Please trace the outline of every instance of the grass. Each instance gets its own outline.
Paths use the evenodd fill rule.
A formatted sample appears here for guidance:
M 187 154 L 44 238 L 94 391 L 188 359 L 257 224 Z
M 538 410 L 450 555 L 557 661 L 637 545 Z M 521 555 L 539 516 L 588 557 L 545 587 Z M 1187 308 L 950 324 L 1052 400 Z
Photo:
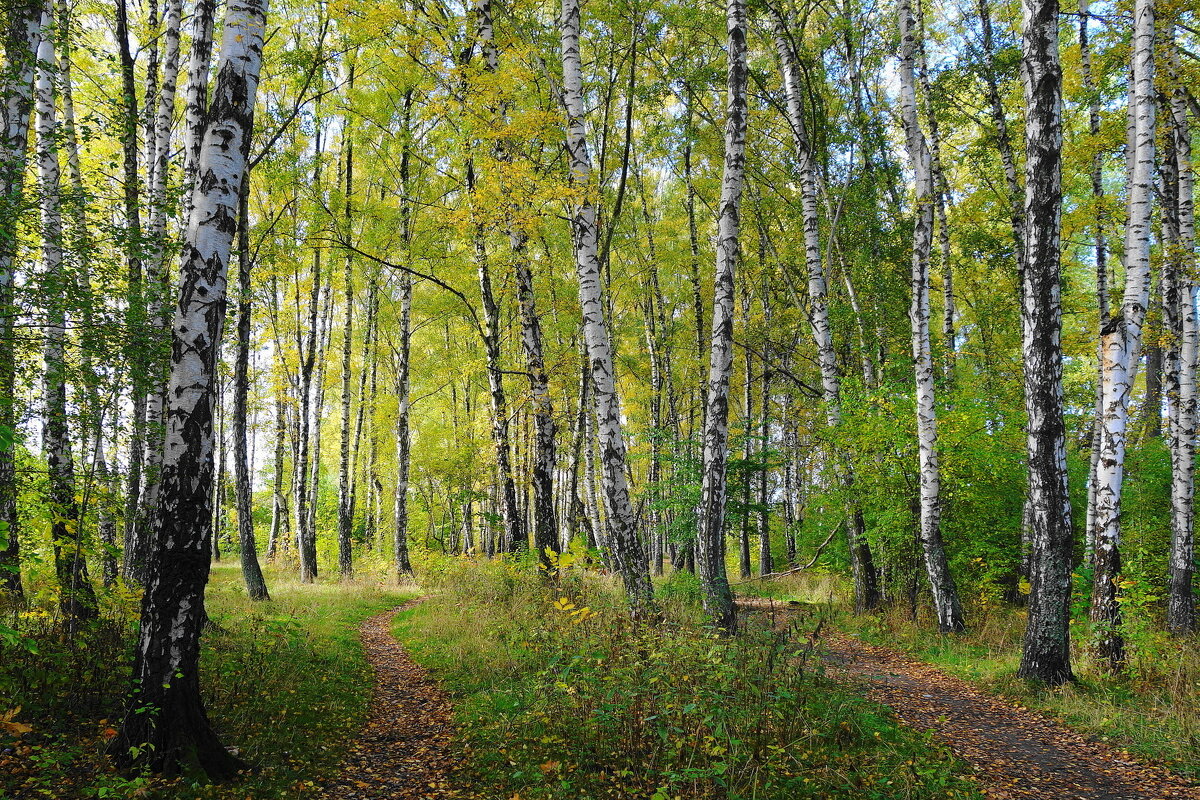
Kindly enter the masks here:
M 21 706 L 17 719 L 33 728 L 19 743 L 21 770 L 0 771 L 0 798 L 151 797 L 209 800 L 296 798 L 335 769 L 349 741 L 365 720 L 371 676 L 355 630 L 363 619 L 413 596 L 368 580 L 302 586 L 280 571 L 267 573 L 273 601 L 255 604 L 247 599 L 238 569 L 230 565 L 215 566 L 206 601 L 215 628 L 205 634 L 201 680 L 210 717 L 225 742 L 260 769 L 252 777 L 223 786 L 183 780 L 167 783 L 115 774 L 103 754 L 128 676 L 134 621 L 131 598 L 108 598 L 107 621 L 73 641 L 66 640 L 52 615 L 36 609 L 6 621 L 36 642 L 37 653 L 0 643 L 0 710 Z
M 676 576 L 661 587 L 666 622 L 650 628 L 628 621 L 615 587 L 607 579 L 568 571 L 556 586 L 532 578 L 529 564 L 465 564 L 439 577 L 434 597 L 398 618 L 396 631 L 418 661 L 430 669 L 453 694 L 460 731 L 462 770 L 453 783 L 466 787 L 488 787 L 479 798 L 648 798 L 655 800 L 719 798 L 974 798 L 980 796 L 959 762 L 928 737 L 897 725 L 889 712 L 827 681 L 805 635 L 815 619 L 780 632 L 757 628 L 731 640 L 699 627 L 689 579 Z

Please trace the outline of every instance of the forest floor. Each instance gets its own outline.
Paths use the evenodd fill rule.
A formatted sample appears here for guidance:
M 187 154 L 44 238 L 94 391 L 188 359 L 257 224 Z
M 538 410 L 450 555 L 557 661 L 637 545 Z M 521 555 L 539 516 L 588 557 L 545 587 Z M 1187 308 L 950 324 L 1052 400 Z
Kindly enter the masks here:
M 829 677 L 860 687 L 868 698 L 891 708 L 901 722 L 919 731 L 928 731 L 974 768 L 980 786 L 991 799 L 1057 798 L 1075 800 L 1200 800 L 1200 788 L 1163 767 L 1143 763 L 1127 752 L 1078 731 L 1057 720 L 991 694 L 897 650 L 863 642 L 855 635 L 836 632 L 821 637 L 823 657 Z M 787 624 L 789 606 L 763 600 L 743 600 L 738 605 L 754 616 L 770 615 L 771 625 Z
M 450 698 L 421 666 L 417 665 L 391 632 L 395 615 L 419 604 L 423 599 L 417 599 L 371 617 L 360 626 L 360 637 L 374 676 L 369 717 L 364 731 L 352 744 L 336 778 L 325 784 L 325 796 L 333 800 L 439 800 L 456 797 L 447 776 L 454 758 L 451 745 L 454 731 Z

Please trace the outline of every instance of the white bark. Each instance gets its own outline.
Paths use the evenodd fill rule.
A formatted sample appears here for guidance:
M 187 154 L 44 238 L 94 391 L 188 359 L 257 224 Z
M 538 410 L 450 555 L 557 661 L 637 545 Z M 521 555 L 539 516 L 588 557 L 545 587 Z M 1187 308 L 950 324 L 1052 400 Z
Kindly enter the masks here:
M 155 771 L 175 770 L 182 759 L 197 764 L 213 778 L 226 778 L 245 765 L 226 751 L 208 724 L 200 694 L 198 667 L 200 636 L 204 619 L 204 588 L 208 578 L 212 528 L 211 502 L 214 463 L 213 419 L 215 379 L 225 313 L 229 262 L 249 148 L 253 111 L 263 47 L 265 4 L 260 0 L 229 0 L 224 27 L 220 70 L 202 143 L 192 216 L 185 236 L 178 299 L 172 322 L 173 341 L 159 501 L 155 515 L 155 556 L 142 607 L 140 638 L 134 669 L 135 689 L 130 698 L 121 732 L 110 749 L 121 765 L 144 761 Z M 143 711 L 148 704 L 158 709 L 152 720 Z
M 1154 0 L 1136 0 L 1134 8 L 1133 73 L 1129 102 L 1133 147 L 1130 153 L 1128 219 L 1125 236 L 1126 281 L 1121 310 L 1101 329 L 1102 357 L 1103 423 L 1100 457 L 1096 475 L 1096 530 L 1095 577 L 1091 610 L 1097 655 L 1115 670 L 1125 661 L 1117 586 L 1120 570 L 1120 515 L 1130 398 L 1150 289 L 1151 214 L 1154 191 L 1156 108 L 1154 49 L 1155 31 Z
M 353 557 L 352 538 L 354 511 L 353 490 L 354 477 L 351 461 L 352 356 L 354 303 L 353 251 L 347 250 L 344 258 L 341 366 L 341 403 L 338 493 L 338 550 L 339 572 L 343 578 L 353 574 Z M 346 145 L 345 223 L 349 232 L 352 228 L 354 183 L 353 176 L 354 162 L 350 123 L 347 118 Z M 350 89 L 353 89 L 354 68 L 352 64 Z
M 5 66 L 3 84 L 0 88 L 0 163 L 0 425 L 11 430 L 16 429 L 15 386 L 15 323 L 16 317 L 14 267 L 16 231 L 23 195 L 36 54 L 41 38 L 41 3 L 28 0 L 23 3 L 12 3 L 7 10 L 7 28 L 3 31 Z M 5 525 L 4 544 L 0 552 L 0 586 L 19 598 L 23 593 L 20 573 L 15 448 L 0 449 L 0 524 Z
M 394 369 L 394 386 L 398 402 L 396 424 L 396 486 L 394 500 L 394 517 L 393 540 L 395 556 L 395 574 L 398 582 L 402 582 L 414 575 L 408 554 L 407 535 L 408 520 L 407 501 L 409 478 L 410 446 L 410 350 L 412 291 L 412 280 L 406 273 L 400 277 L 399 345 L 395 348 Z
M 787 111 L 796 151 L 799 171 L 809 306 L 808 315 L 817 349 L 827 427 L 836 428 L 841 422 L 840 378 L 828 312 L 828 290 L 820 242 L 817 172 L 801 103 L 801 77 L 798 59 L 791 44 L 787 21 L 775 3 L 769 5 L 772 14 L 774 41 L 780 60 Z M 861 526 L 857 522 L 862 516 L 854 512 L 847 533 L 854 587 L 856 609 L 862 611 L 875 607 L 880 601 L 872 555 Z M 852 492 L 855 481 L 854 469 L 847 464 L 844 477 L 845 487 Z
M 151 333 L 150 380 L 146 409 L 147 431 L 143 461 L 144 478 L 138 512 L 138 550 L 152 551 L 154 545 L 147 540 L 157 504 L 164 447 L 165 404 L 163 375 L 169 311 L 167 301 L 171 283 L 166 271 L 171 251 L 167 239 L 167 184 L 170 160 L 171 136 L 179 61 L 182 0 L 169 0 L 165 19 L 163 73 L 150 139 L 147 143 L 148 193 L 150 217 L 148 230 L 149 254 L 145 262 L 147 313 Z
M 939 628 L 943 632 L 961 631 L 965 627 L 961 607 L 942 542 L 940 526 L 941 509 L 940 476 L 937 448 L 937 417 L 930 335 L 930 263 L 935 205 L 935 184 L 930 152 L 920 126 L 916 96 L 915 53 L 918 45 L 910 0 L 901 0 L 899 6 L 901 42 L 900 61 L 900 103 L 908 150 L 916 185 L 916 212 L 914 222 L 911 282 L 912 294 L 910 316 L 916 387 L 916 407 L 920 468 L 920 535 Z
M 88 577 L 85 555 L 82 551 L 79 527 L 79 509 L 75 493 L 75 475 L 67 405 L 65 346 L 66 342 L 67 316 L 62 299 L 52 300 L 46 312 L 44 355 L 44 395 L 45 399 L 44 444 L 48 465 L 51 535 L 56 570 L 61 593 L 60 602 L 64 615 L 71 619 L 90 618 L 97 616 L 95 596 Z M 36 112 L 36 156 L 38 164 L 42 245 L 42 280 L 44 289 L 51 297 L 62 298 L 69 290 L 69 277 L 63 265 L 63 230 L 60 200 L 60 164 L 57 140 L 55 77 L 57 66 L 53 36 L 47 36 L 40 41 L 37 51 L 38 68 L 35 84 Z M 48 7 L 43 11 L 41 28 L 50 31 L 54 23 Z
M 192 24 L 192 47 L 189 60 L 186 90 L 183 184 L 183 212 L 181 218 L 186 229 L 192 208 L 192 193 L 196 177 L 196 170 L 203 131 L 204 116 L 207 109 L 208 82 L 213 42 L 213 34 L 216 0 L 197 0 L 194 6 Z
M 1172 534 L 1169 567 L 1167 626 L 1174 633 L 1185 634 L 1196 630 L 1195 605 L 1193 592 L 1195 461 L 1197 417 L 1197 368 L 1200 363 L 1200 321 L 1197 314 L 1198 289 L 1195 273 L 1194 185 L 1191 138 L 1186 95 L 1179 70 L 1177 49 L 1170 50 L 1170 114 L 1176 186 L 1174 194 L 1176 233 L 1175 252 L 1167 255 L 1175 263 L 1177 308 L 1173 309 L 1177 326 L 1176 397 L 1172 398 L 1171 428 L 1172 472 Z
M 737 623 L 725 568 L 724 529 L 727 495 L 729 384 L 732 367 L 735 278 L 740 256 L 740 209 L 745 173 L 745 141 L 748 122 L 746 90 L 747 82 L 746 9 L 742 0 L 728 0 L 726 7 L 728 62 L 723 175 L 718 212 L 712 329 L 703 438 L 702 481 L 697 530 L 697 569 L 700 579 L 705 610 L 721 628 L 733 631 Z
M 1103 228 L 1104 216 L 1103 162 L 1104 156 L 1098 140 L 1100 132 L 1100 99 L 1092 73 L 1089 29 L 1089 0 L 1079 0 L 1079 38 L 1081 70 L 1084 90 L 1089 93 L 1089 132 L 1092 138 L 1093 155 L 1091 165 L 1092 198 L 1095 204 L 1093 237 L 1099 329 L 1103 328 L 1109 314 L 1107 252 Z M 1090 563 L 1094 555 L 1096 534 L 1096 507 L 1097 469 L 1100 459 L 1104 410 L 1103 381 L 1103 337 L 1097 335 L 1097 382 L 1089 473 L 1086 515 L 1084 558 Z
M 626 474 L 626 449 L 616 389 L 615 361 L 604 307 L 598 251 L 598 233 L 591 160 L 586 139 L 580 46 L 580 0 L 563 0 L 560 22 L 561 53 L 563 64 L 563 102 L 566 113 L 566 134 L 571 183 L 577 194 L 571 207 L 571 223 L 584 331 L 591 371 L 597 438 L 601 451 L 601 485 L 608 526 L 607 543 L 611 560 L 622 579 L 635 616 L 646 613 L 654 600 L 648 565 L 638 534 Z

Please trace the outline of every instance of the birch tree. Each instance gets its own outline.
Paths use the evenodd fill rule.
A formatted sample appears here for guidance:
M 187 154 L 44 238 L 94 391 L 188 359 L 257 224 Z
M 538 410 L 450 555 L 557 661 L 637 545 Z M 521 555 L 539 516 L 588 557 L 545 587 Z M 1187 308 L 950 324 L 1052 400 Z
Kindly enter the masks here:
M 748 114 L 746 92 L 747 81 L 746 8 L 742 0 L 727 0 L 726 23 L 728 57 L 724 161 L 718 219 L 711 345 L 704 421 L 701 494 L 697 525 L 697 569 L 701 584 L 703 605 L 714 624 L 731 633 L 735 630 L 736 616 L 725 567 L 724 534 L 727 494 L 729 383 L 732 366 L 735 277 L 740 255 L 740 209 L 745 173 L 745 143 Z
M 910 317 L 916 385 L 916 405 L 920 470 L 920 537 L 939 627 L 942 632 L 958 632 L 965 628 L 961 606 L 942 542 L 940 521 L 941 515 L 940 475 L 937 447 L 937 419 L 933 364 L 930 339 L 930 256 L 932 245 L 936 190 L 930 150 L 920 125 L 916 96 L 915 55 L 918 44 L 910 0 L 899 0 L 899 23 L 901 38 L 900 65 L 900 103 L 908 151 L 914 174 L 916 210 L 913 232 Z M 952 334 L 954 325 L 947 323 Z
M 42 283 L 48 302 L 45 321 L 44 372 L 45 417 L 43 431 L 43 443 L 48 464 L 48 502 L 51 519 L 51 540 L 63 614 L 71 620 L 93 619 L 98 616 L 96 597 L 89 578 L 81 531 L 67 399 L 66 346 L 67 317 L 64 304 L 69 282 L 63 251 L 63 230 L 60 199 L 60 163 L 57 137 L 55 75 L 57 68 L 54 37 L 46 34 L 37 48 L 36 107 L 36 156 L 38 165 L 42 246 Z M 41 29 L 50 32 L 65 20 L 55 20 L 48 5 L 42 12 Z
M 1121 528 L 1120 518 L 1130 399 L 1150 290 L 1151 213 L 1154 191 L 1156 117 L 1155 62 L 1155 0 L 1136 0 L 1134 8 L 1132 71 L 1129 100 L 1132 140 L 1129 158 L 1129 194 L 1124 248 L 1126 279 L 1121 308 L 1101 329 L 1102 358 L 1103 426 L 1099 460 L 1096 476 L 1096 544 L 1094 581 L 1091 610 L 1095 654 L 1111 669 L 1119 669 L 1125 658 L 1118 593 L 1121 568 L 1120 540 Z
M 1069 619 L 1070 615 L 1072 530 L 1068 488 L 1063 407 L 1061 331 L 1060 238 L 1062 195 L 1062 74 L 1058 50 L 1058 0 L 1023 0 L 1022 38 L 1024 94 L 1027 111 L 1024 222 L 1022 320 L 1026 411 L 1028 415 L 1027 456 L 1032 538 L 1029 610 L 1018 675 L 1056 685 L 1071 680 Z
M 234 429 L 235 491 L 242 573 L 249 598 L 254 601 L 269 600 L 269 592 L 258 560 L 254 524 L 252 484 L 247 425 L 249 387 L 250 383 L 249 366 L 251 343 L 251 282 L 252 260 L 249 232 L 249 175 L 247 171 L 240 194 L 238 212 L 238 283 L 237 306 L 237 344 L 234 371 L 233 425 Z
M 148 567 L 147 556 L 153 552 L 152 532 L 154 510 L 157 504 L 164 443 L 165 344 L 168 340 L 169 312 L 168 295 L 170 283 L 167 273 L 171 250 L 167 241 L 168 199 L 168 180 L 176 90 L 180 59 L 182 0 L 169 0 L 164 21 L 164 41 L 163 74 L 157 99 L 157 107 L 146 143 L 148 179 L 149 223 L 148 229 L 149 251 L 145 260 L 147 312 L 150 340 L 150 381 L 146 405 L 147 434 L 142 465 L 144 471 L 133 544 L 134 580 L 144 584 Z
M 130 331 L 127 358 L 131 365 L 131 431 L 126 479 L 126 496 L 124 510 L 122 576 L 132 582 L 141 573 L 145 555 L 138 541 L 138 503 L 142 492 L 146 431 L 146 408 L 148 384 L 144 322 L 143 260 L 140 197 L 140 177 L 138 165 L 138 105 L 135 74 L 135 61 L 130 42 L 127 0 L 117 0 L 115 32 L 119 56 L 122 85 L 121 128 L 124 255 L 126 262 L 126 305 L 125 322 Z
M 1098 143 L 1100 132 L 1100 98 L 1093 73 L 1088 25 L 1091 17 L 1089 0 L 1079 0 L 1079 31 L 1080 62 L 1084 89 L 1089 95 L 1089 132 L 1092 138 L 1094 151 L 1091 161 L 1092 199 L 1095 205 L 1092 228 L 1096 283 L 1096 295 L 1099 324 L 1096 343 L 1097 359 L 1097 375 L 1095 408 L 1089 466 L 1084 555 L 1090 561 L 1094 554 L 1096 535 L 1096 521 L 1097 471 L 1100 461 L 1104 413 L 1103 375 L 1104 345 L 1101 332 L 1110 314 L 1108 285 L 1107 250 L 1103 228 L 1104 220 L 1103 154 Z
M 787 114 L 797 155 L 810 323 L 816 345 L 826 426 L 835 430 L 841 423 L 841 380 L 828 312 L 828 289 L 821 246 L 816 164 L 801 99 L 801 74 L 799 60 L 793 44 L 788 20 L 777 1 L 768 5 L 772 14 L 774 43 L 780 60 Z M 847 530 L 856 611 L 860 612 L 876 608 L 882 600 L 872 553 L 866 538 L 861 513 L 856 510 L 851 515 Z M 843 483 L 847 493 L 853 496 L 856 478 L 852 464 L 847 460 L 843 468 Z
M 601 486 L 607 521 L 606 543 L 610 558 L 622 580 L 635 617 L 649 613 L 654 600 L 648 565 L 637 531 L 626 472 L 626 448 L 616 387 L 615 360 L 606 316 L 598 249 L 598 231 L 591 162 L 586 135 L 580 43 L 581 18 L 579 0 L 563 0 L 559 23 L 563 76 L 562 97 L 566 115 L 566 146 L 573 195 L 569 211 L 587 356 L 590 366 L 597 442 L 601 452 Z
M 353 277 L 354 258 L 352 250 L 347 250 L 344 261 L 341 366 L 341 413 L 339 459 L 337 535 L 339 573 L 344 579 L 353 575 L 353 560 L 352 539 L 354 510 L 351 498 L 354 479 L 350 457 L 351 439 L 352 375 L 351 362 L 353 335 L 354 282 Z M 349 236 L 353 217 L 354 159 L 352 132 L 347 119 L 345 165 L 345 197 L 344 216 Z M 354 64 L 351 64 L 349 89 L 353 91 Z
M 4 65 L 0 77 L 0 204 L 0 430 L 8 441 L 0 447 L 0 587 L 19 598 L 24 594 L 21 578 L 15 454 L 16 412 L 16 380 L 15 327 L 17 312 L 15 297 L 15 266 L 18 220 L 25 201 L 24 186 L 36 57 L 41 38 L 42 4 L 37 0 L 8 3 L 0 13 L 3 30 Z
M 496 455 L 496 468 L 500 492 L 500 512 L 504 529 L 503 550 L 512 551 L 526 547 L 527 536 L 517 505 L 517 496 L 512 464 L 508 401 L 503 379 L 504 373 L 501 363 L 501 317 L 493 286 L 486 240 L 487 226 L 475 204 L 477 175 L 474 158 L 469 156 L 466 168 L 468 190 L 471 196 L 474 231 L 473 253 L 477 272 L 482 310 L 482 335 L 486 358 L 491 404 L 491 432 Z M 481 47 L 486 71 L 494 74 L 498 69 L 498 53 L 494 44 L 491 0 L 474 0 L 475 36 Z
M 1164 303 L 1170 325 L 1172 347 L 1175 351 L 1172 386 L 1168 390 L 1170 440 L 1172 461 L 1172 528 L 1168 581 L 1167 628 L 1177 634 L 1188 634 L 1196 629 L 1193 577 L 1194 566 L 1195 460 L 1197 417 L 1197 369 L 1200 364 L 1200 321 L 1197 317 L 1198 286 L 1196 278 L 1193 163 L 1187 92 L 1180 75 L 1178 51 L 1172 38 L 1169 47 L 1169 135 L 1167 139 L 1171 180 L 1164 180 L 1170 201 L 1163 215 L 1174 228 L 1166 238 L 1168 248 L 1167 263 L 1173 274 L 1171 292 L 1164 291 Z
M 399 277 L 399 306 L 397 340 L 393 345 L 394 387 L 397 400 L 396 425 L 395 429 L 396 481 L 393 510 L 394 514 L 393 542 L 394 546 L 394 566 L 397 582 L 401 583 L 412 578 L 414 573 L 408 551 L 408 491 L 411 447 L 410 422 L 410 373 L 413 284 L 411 275 L 404 270 Z M 404 95 L 403 116 L 403 138 L 400 166 L 400 233 L 405 258 L 411 257 L 413 203 L 410 177 L 412 137 L 411 117 L 414 91 L 410 88 Z
M 171 374 L 167 397 L 165 449 L 155 521 L 155 558 L 142 603 L 140 631 L 133 672 L 134 683 L 119 732 L 108 749 L 120 766 L 144 765 L 154 771 L 175 774 L 189 761 L 215 779 L 228 778 L 245 765 L 222 745 L 209 723 L 200 692 L 198 666 L 200 637 L 204 622 L 204 590 L 209 572 L 213 462 L 213 387 L 224 318 L 228 265 L 249 149 L 253 110 L 262 56 L 266 8 L 262 0 L 230 0 L 227 5 L 218 77 L 206 119 L 191 218 L 185 238 L 179 296 L 172 325 L 173 340 Z

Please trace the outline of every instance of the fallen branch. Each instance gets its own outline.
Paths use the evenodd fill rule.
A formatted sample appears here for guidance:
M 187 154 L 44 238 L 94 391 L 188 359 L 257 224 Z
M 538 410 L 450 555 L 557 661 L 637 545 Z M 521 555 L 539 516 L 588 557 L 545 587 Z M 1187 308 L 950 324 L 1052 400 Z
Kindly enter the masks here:
M 844 524 L 844 520 L 841 520 L 833 529 L 827 537 L 817 549 L 812 558 L 807 564 L 784 571 L 780 572 L 770 573 L 746 580 L 730 584 L 732 586 L 742 585 L 746 583 L 776 578 L 798 573 L 806 570 L 814 566 L 825 548 Z

